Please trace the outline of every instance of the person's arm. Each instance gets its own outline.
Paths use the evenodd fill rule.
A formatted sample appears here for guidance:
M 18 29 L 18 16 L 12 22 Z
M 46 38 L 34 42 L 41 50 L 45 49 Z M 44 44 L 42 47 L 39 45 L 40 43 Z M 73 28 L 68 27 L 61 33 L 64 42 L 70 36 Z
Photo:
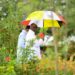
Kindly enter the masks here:
M 25 48 L 25 36 L 20 34 L 18 40 L 18 44 L 17 45 L 19 49 L 21 46 L 21 48 Z

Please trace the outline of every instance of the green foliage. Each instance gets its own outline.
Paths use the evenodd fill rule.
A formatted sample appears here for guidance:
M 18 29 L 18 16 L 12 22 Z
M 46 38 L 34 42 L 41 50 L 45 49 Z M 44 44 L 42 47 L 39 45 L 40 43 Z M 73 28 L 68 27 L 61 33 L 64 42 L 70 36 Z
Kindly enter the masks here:
M 29 15 L 32 11 L 41 10 L 49 10 L 54 9 L 57 13 L 59 9 L 61 11 L 62 11 L 65 18 L 66 18 L 66 22 L 68 19 L 68 25 L 69 31 L 73 29 L 74 29 L 74 21 L 73 19 L 75 18 L 74 15 L 75 11 L 74 10 L 74 5 L 75 1 L 73 0 L 67 1 L 65 4 L 65 6 L 67 7 L 63 8 L 63 4 L 62 4 L 61 0 L 56 2 L 55 1 L 43 0 L 39 1 L 41 0 L 32 0 L 34 1 L 30 0 L 24 1 L 20 0 L 16 1 L 18 0 L 1 0 L 0 3 L 0 20 L 1 18 L 0 23 L 0 29 L 1 27 L 0 32 L 0 42 L 1 40 L 0 46 L 5 46 L 10 48 L 14 48 L 14 49 L 16 48 L 17 40 L 19 33 L 21 29 L 21 25 L 19 23 Z M 70 9 L 71 12 L 69 12 L 69 7 Z M 8 40 L 8 44 L 7 42 Z
M 11 65 L 15 64 L 14 59 L 15 61 L 15 54 L 14 54 L 12 49 L 9 50 L 8 48 L 4 47 L 3 46 L 0 50 L 0 65 L 2 65 L 11 64 Z M 9 63 L 9 61 L 10 61 L 10 62 Z
M 11 65 L 7 66 L 0 66 L 0 75 L 16 75 L 16 72 L 14 70 L 14 66 L 9 66 Z
M 18 36 L 20 32 L 22 25 L 21 27 L 20 22 L 24 19 L 32 12 L 38 10 L 55 10 L 56 13 L 58 13 L 58 11 L 62 11 L 63 14 L 66 20 L 67 24 L 68 31 L 73 30 L 74 30 L 75 26 L 74 24 L 75 22 L 74 23 L 75 15 L 75 0 L 66 0 L 66 3 L 62 3 L 61 1 L 63 0 L 57 0 L 56 4 L 54 1 L 56 0 L 0 0 L 0 66 L 1 64 L 0 69 L 0 75 L 21 75 L 23 72 L 23 68 L 16 67 L 16 71 L 14 68 L 14 65 L 16 61 L 15 62 L 16 50 Z M 45 73 L 36 72 L 35 70 L 36 64 L 35 65 L 32 61 L 30 64 L 29 62 L 30 66 L 27 71 L 25 69 L 25 73 L 29 74 L 29 75 L 34 72 L 35 75 L 41 75 L 39 74 L 48 75 L 55 75 L 55 71 L 54 70 L 52 71 L 47 71 L 46 68 L 42 71 Z M 54 51 L 53 47 L 51 48 L 50 48 L 44 53 L 48 55 L 48 57 L 54 59 Z M 60 34 L 58 37 L 58 40 L 62 40 L 64 36 L 65 31 L 63 26 L 63 28 L 59 30 Z M 60 51 L 58 51 L 64 55 L 68 47 L 66 43 L 66 46 L 64 43 L 64 46 L 58 50 L 62 50 Z M 27 61 L 28 54 L 29 56 L 30 52 L 27 48 L 27 52 L 28 53 L 24 52 L 24 57 L 22 57 L 27 59 L 22 60 L 25 61 L 23 62 Z M 5 59 L 8 55 L 11 59 L 11 61 L 10 62 L 6 62 Z M 42 32 L 46 33 L 46 29 L 41 29 L 41 33 Z M 70 72 L 68 72 L 67 75 L 74 75 Z M 58 72 L 62 75 L 64 73 L 62 72 Z M 63 8 L 63 5 L 65 5 L 65 8 Z M 74 31 L 72 32 L 71 33 L 71 34 L 75 32 Z M 20 74 L 15 74 L 18 72 Z M 3 65 L 5 66 L 2 66 Z

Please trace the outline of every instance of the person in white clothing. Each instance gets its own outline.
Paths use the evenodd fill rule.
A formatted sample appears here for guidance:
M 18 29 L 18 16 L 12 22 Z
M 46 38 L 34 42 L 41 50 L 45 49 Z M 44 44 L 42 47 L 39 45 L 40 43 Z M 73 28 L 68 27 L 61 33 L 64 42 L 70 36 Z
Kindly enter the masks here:
M 33 23 L 31 24 L 30 28 L 27 34 L 27 36 L 26 36 L 26 47 L 28 46 L 28 47 L 30 47 L 29 50 L 32 50 L 34 52 L 29 54 L 29 56 L 28 59 L 30 60 L 30 59 L 32 59 L 33 57 L 37 57 L 38 59 L 41 59 L 41 52 L 40 52 L 40 40 L 39 39 L 37 39 L 36 34 L 35 34 L 37 29 L 37 25 Z M 33 40 L 33 43 L 32 46 L 31 46 L 31 42 Z M 30 46 L 31 46 L 31 47 Z
M 27 33 L 30 28 L 30 26 L 26 26 L 26 28 L 22 30 L 23 31 L 19 34 L 17 47 L 17 61 L 21 61 L 20 60 L 22 56 L 23 49 L 25 48 L 25 40 Z

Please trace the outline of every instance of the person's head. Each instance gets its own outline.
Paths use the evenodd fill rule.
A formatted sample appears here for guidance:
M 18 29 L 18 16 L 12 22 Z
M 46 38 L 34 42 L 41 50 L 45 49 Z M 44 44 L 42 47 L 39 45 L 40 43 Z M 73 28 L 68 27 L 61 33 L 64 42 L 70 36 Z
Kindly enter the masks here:
M 38 27 L 37 26 L 35 23 L 32 23 L 30 27 L 31 30 L 35 32 L 36 32 Z
M 25 30 L 28 31 L 30 28 L 30 26 L 26 26 Z

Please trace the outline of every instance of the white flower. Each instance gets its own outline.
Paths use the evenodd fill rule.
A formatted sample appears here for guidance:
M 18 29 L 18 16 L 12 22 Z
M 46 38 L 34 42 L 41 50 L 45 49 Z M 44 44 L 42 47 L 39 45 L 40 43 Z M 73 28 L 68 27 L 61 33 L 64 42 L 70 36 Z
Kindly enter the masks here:
M 8 13 L 3 13 L 4 16 L 8 15 L 6 14 Z
M 0 11 L 2 11 L 2 8 L 4 7 L 0 7 Z

